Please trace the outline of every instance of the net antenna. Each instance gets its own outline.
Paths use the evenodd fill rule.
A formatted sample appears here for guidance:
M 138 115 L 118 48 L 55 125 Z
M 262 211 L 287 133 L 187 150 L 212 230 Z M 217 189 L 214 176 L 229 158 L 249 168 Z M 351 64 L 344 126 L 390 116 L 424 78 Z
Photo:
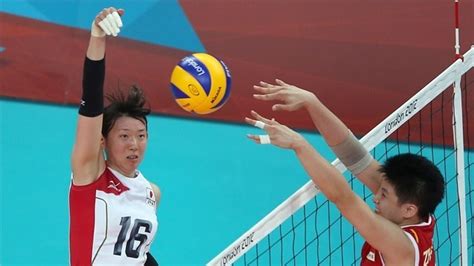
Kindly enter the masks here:
M 454 139 L 456 158 L 456 173 L 453 179 L 457 179 L 459 208 L 459 218 L 460 230 L 456 233 L 460 234 L 460 258 L 456 254 L 454 259 L 462 265 L 468 265 L 467 226 L 466 218 L 464 157 L 461 92 L 461 77 L 474 66 L 474 46 L 464 56 L 459 58 L 439 75 L 363 137 L 360 141 L 367 150 L 371 151 L 397 130 L 401 126 L 406 122 L 410 128 L 408 120 L 419 112 L 439 95 L 448 89 L 454 84 L 453 113 L 452 127 L 455 134 Z M 315 186 L 312 181 L 308 182 L 241 236 L 211 260 L 207 265 L 230 265 L 234 263 L 245 254 L 252 250 L 259 242 L 265 238 L 270 242 L 270 234 L 279 227 L 281 236 L 281 225 L 291 217 L 292 225 L 294 214 L 302 208 L 306 214 L 304 206 L 321 192 Z M 337 159 L 331 164 L 343 174 L 347 168 Z M 451 207 L 447 207 L 446 213 L 447 219 L 452 219 L 450 212 Z M 263 252 L 271 253 L 273 245 Z M 293 254 L 294 263 L 296 263 L 296 258 L 299 254 Z M 436 244 L 442 247 L 446 241 Z M 269 262 L 274 254 L 269 254 Z M 348 241 L 341 238 L 341 242 Z M 257 245 L 257 258 L 259 252 Z M 267 261 L 265 265 L 272 264 Z M 314 265 L 314 260 L 309 263 Z M 244 265 L 249 264 L 244 261 Z M 283 249 L 283 243 L 280 248 Z
M 462 57 L 460 53 L 460 39 L 459 20 L 459 1 L 457 0 L 455 0 L 454 4 L 455 12 L 455 47 L 454 45 L 455 51 L 455 59 L 462 59 Z

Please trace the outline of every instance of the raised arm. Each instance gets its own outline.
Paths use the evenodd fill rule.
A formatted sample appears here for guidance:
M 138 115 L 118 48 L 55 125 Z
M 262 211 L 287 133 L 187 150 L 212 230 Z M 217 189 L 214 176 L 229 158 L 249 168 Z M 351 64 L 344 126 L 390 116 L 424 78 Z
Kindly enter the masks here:
M 103 101 L 103 86 L 105 75 L 105 61 L 106 35 L 112 34 L 116 36 L 121 26 L 121 22 L 118 14 L 122 15 L 124 10 L 117 10 L 111 7 L 103 10 L 97 15 L 92 24 L 91 34 L 84 63 L 83 82 L 83 93 L 79 110 L 79 115 L 77 125 L 76 136 L 71 158 L 71 162 L 73 177 L 73 183 L 77 185 L 86 185 L 95 181 L 105 168 L 105 161 L 102 150 L 103 138 L 102 140 Z
M 273 105 L 272 110 L 277 111 L 293 111 L 303 108 L 307 110 L 311 117 L 314 124 L 327 143 L 332 149 L 338 157 L 353 173 L 360 180 L 375 194 L 380 186 L 381 176 L 378 170 L 380 166 L 378 162 L 372 158 L 354 136 L 344 123 L 333 113 L 311 92 L 286 83 L 277 79 L 275 86 L 261 81 L 259 86 L 254 86 L 255 90 L 260 93 L 253 96 L 257 99 L 267 101 L 279 101 L 280 103 Z
M 414 261 L 415 252 L 411 242 L 400 227 L 372 211 L 368 205 L 352 191 L 349 185 L 343 176 L 330 164 L 299 134 L 284 125 L 280 124 L 276 121 L 267 119 L 252 111 L 253 118 L 246 118 L 246 122 L 251 125 L 256 125 L 257 120 L 261 122 L 259 126 L 263 128 L 268 134 L 270 143 L 279 147 L 293 150 L 306 171 L 316 185 L 327 198 L 327 199 L 335 204 L 342 214 L 359 232 L 364 238 L 368 242 L 382 253 L 387 264 L 400 265 L 408 265 Z M 257 143 L 261 143 L 260 137 L 256 135 L 247 135 Z

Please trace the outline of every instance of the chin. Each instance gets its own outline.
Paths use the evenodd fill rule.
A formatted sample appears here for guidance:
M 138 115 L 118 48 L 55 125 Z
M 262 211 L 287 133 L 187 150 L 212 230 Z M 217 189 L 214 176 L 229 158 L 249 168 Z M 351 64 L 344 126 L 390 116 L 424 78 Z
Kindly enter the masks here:
M 140 165 L 141 161 L 137 162 L 132 163 L 131 167 L 134 168 L 130 170 L 133 171 L 134 171 L 139 168 L 137 167 Z

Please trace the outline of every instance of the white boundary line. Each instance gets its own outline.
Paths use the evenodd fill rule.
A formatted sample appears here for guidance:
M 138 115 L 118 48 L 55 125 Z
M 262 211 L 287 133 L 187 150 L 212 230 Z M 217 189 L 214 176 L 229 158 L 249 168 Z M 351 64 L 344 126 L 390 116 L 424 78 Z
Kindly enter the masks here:
M 397 129 L 407 120 L 413 116 L 425 106 L 433 99 L 455 82 L 456 78 L 462 75 L 474 66 L 474 48 L 471 48 L 464 56 L 464 62 L 460 59 L 457 60 L 433 80 L 368 133 L 360 140 L 367 150 L 371 150 L 383 140 L 385 139 Z M 312 181 L 308 182 L 277 207 L 250 229 L 210 261 L 206 265 L 228 265 L 234 262 L 281 224 L 320 192 L 314 185 Z M 345 172 L 346 167 L 337 159 L 331 163 L 341 172 Z

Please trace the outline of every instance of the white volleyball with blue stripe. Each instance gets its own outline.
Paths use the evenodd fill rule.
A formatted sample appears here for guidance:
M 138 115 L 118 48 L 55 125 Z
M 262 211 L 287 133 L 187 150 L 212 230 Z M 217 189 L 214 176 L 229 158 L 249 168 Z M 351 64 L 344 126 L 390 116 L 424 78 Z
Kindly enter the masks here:
M 209 54 L 205 53 L 196 53 L 183 58 L 175 67 L 171 75 L 171 82 L 170 86 L 175 99 L 179 106 L 189 112 L 193 112 L 199 114 L 208 114 L 216 111 L 222 107 L 229 98 L 231 89 L 231 76 L 230 71 L 224 62 Z

